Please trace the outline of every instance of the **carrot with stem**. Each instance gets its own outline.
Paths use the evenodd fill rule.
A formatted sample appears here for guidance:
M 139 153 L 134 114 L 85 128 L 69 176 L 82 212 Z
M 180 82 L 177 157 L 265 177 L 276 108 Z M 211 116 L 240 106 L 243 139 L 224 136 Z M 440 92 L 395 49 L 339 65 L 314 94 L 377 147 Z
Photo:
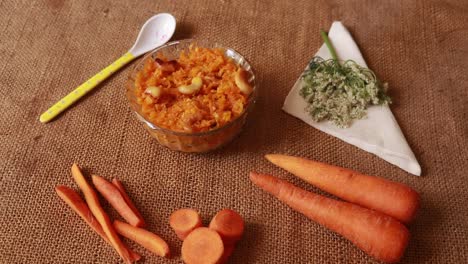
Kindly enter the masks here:
M 140 220 L 140 227 L 144 227 L 146 224 L 143 218 L 143 217 L 139 211 L 130 198 L 125 189 L 123 185 L 119 180 L 114 178 L 112 181 L 112 183 L 118 189 L 128 205 L 132 210 L 138 217 Z
M 210 222 L 209 227 L 210 228 L 218 232 L 221 236 L 225 245 L 234 245 L 241 237 L 244 231 L 244 221 L 242 217 L 236 212 L 230 209 L 223 209 L 216 214 Z
M 127 203 L 123 196 L 117 187 L 113 184 L 101 177 L 96 175 L 92 175 L 92 181 L 94 185 L 98 191 L 109 203 L 128 223 L 134 226 L 143 226 L 141 220 L 135 212 L 131 208 Z
M 366 175 L 352 170 L 330 165 L 323 163 L 302 158 L 291 156 L 276 154 L 269 154 L 265 156 L 267 160 L 295 175 L 305 181 L 321 189 L 345 200 L 365 207 L 379 211 L 395 218 L 405 223 L 409 223 L 414 217 L 419 207 L 419 202 L 420 198 L 418 193 L 409 187 L 403 184 L 391 181 L 378 177 Z
M 81 172 L 77 164 L 73 164 L 71 171 L 72 171 L 72 175 L 75 181 L 83 193 L 90 210 L 101 226 L 104 232 L 114 248 L 126 263 L 132 263 L 132 259 L 129 252 L 128 248 L 126 246 L 120 239 L 113 227 L 109 217 L 103 209 L 100 204 L 98 197 L 96 193 L 88 183 Z
M 183 261 L 187 264 L 218 264 L 222 259 L 224 251 L 224 247 L 223 242 L 220 235 L 215 231 L 209 228 L 205 227 L 199 227 L 191 232 L 185 239 L 183 242 L 181 252 Z
M 169 246 L 164 240 L 155 234 L 146 230 L 142 228 L 135 227 L 126 223 L 122 222 L 116 219 L 113 224 L 117 232 L 121 235 L 139 244 L 153 253 L 159 256 L 164 257 L 168 257 L 170 254 Z
M 390 216 L 346 202 L 339 201 L 332 199 L 306 191 L 293 185 L 288 182 L 269 175 L 250 172 L 250 179 L 253 183 L 265 191 L 271 194 L 281 201 L 300 213 L 348 239 L 365 252 L 378 260 L 386 262 L 398 262 L 403 255 L 409 240 L 409 231 L 405 226 Z
M 183 240 L 195 229 L 202 226 L 202 220 L 198 212 L 193 209 L 185 208 L 174 211 L 169 218 L 169 223 L 171 227 L 177 235 L 179 239 Z

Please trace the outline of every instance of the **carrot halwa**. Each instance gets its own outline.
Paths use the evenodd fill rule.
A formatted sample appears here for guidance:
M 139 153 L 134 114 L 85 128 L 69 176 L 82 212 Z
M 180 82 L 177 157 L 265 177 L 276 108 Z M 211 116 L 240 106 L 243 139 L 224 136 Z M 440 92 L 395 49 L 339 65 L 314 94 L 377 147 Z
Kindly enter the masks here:
M 222 127 L 239 117 L 245 110 L 252 89 L 247 80 L 247 73 L 232 61 L 224 55 L 224 49 L 218 48 L 209 49 L 191 44 L 187 51 L 181 52 L 178 60 L 169 60 L 160 54 L 154 59 L 150 57 L 145 62 L 144 68 L 136 74 L 135 83 L 136 102 L 141 106 L 141 111 L 149 121 L 158 126 L 175 131 L 193 133 L 207 131 Z

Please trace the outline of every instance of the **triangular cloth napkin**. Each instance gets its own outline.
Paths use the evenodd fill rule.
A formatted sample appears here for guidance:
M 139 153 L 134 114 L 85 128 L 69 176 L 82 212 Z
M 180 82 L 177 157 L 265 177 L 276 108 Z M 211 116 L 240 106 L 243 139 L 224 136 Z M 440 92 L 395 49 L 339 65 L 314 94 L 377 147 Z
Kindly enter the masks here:
M 307 103 L 299 94 L 302 84 L 302 78 L 299 78 L 294 85 L 287 97 L 284 103 L 283 110 L 288 113 L 302 120 L 317 129 L 374 154 L 412 174 L 420 176 L 421 172 L 421 168 L 407 142 L 397 122 L 388 106 L 370 106 L 367 110 L 367 118 L 359 120 L 354 120 L 352 124 L 349 128 L 339 128 L 332 123 L 327 121 L 319 122 L 314 122 L 305 110 Z M 350 59 L 354 61 L 362 66 L 367 67 L 358 47 L 350 34 L 341 22 L 334 22 L 328 34 L 328 36 L 337 53 L 339 59 L 344 61 Z M 324 43 L 316 55 L 326 59 L 330 59 L 331 55 Z

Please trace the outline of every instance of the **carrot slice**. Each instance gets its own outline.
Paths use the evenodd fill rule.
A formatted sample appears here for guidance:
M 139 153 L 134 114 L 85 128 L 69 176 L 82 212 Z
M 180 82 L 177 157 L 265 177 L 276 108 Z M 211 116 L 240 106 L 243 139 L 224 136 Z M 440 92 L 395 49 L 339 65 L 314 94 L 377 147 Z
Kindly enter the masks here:
M 244 231 L 244 221 L 240 215 L 236 212 L 232 210 L 228 209 L 223 209 L 216 214 L 210 222 L 209 227 L 210 228 L 218 232 L 221 236 L 225 245 L 232 245 L 236 243 L 241 237 Z
M 381 261 L 388 262 L 398 262 L 403 255 L 409 240 L 409 231 L 405 226 L 390 216 L 346 202 L 339 201 L 308 192 L 285 181 L 269 175 L 250 172 L 250 180 L 257 186 L 271 194 L 295 210 L 303 214 L 310 219 L 340 234 L 352 242 L 366 253 Z
M 174 211 L 171 215 L 169 219 L 169 223 L 171 227 L 175 232 L 178 237 L 183 241 L 189 234 L 191 232 L 195 229 L 202 226 L 202 220 L 199 214 L 196 210 L 185 208 L 187 209 L 181 209 Z
M 229 258 L 232 254 L 234 250 L 235 245 L 224 245 L 224 251 L 222 256 L 218 264 L 226 264 L 229 259 Z
M 140 219 L 134 212 L 127 203 L 118 188 L 114 185 L 103 178 L 96 175 L 92 175 L 92 181 L 94 185 L 99 192 L 111 205 L 128 223 L 134 226 L 141 226 L 142 223 Z
M 215 231 L 209 228 L 205 227 L 199 227 L 191 232 L 185 239 L 183 242 L 181 252 L 183 261 L 187 264 L 218 264 L 222 257 L 224 252 L 224 246 L 221 238 L 219 234 Z
M 168 244 L 161 238 L 155 234 L 146 230 L 142 228 L 135 227 L 126 223 L 122 222 L 118 220 L 114 220 L 114 227 L 119 234 L 139 244 L 157 255 L 164 257 L 169 257 L 170 253 Z
M 108 216 L 100 205 L 98 197 L 96 193 L 88 183 L 82 174 L 77 164 L 73 164 L 72 169 L 72 175 L 75 181 L 83 193 L 90 210 L 101 226 L 104 232 L 114 248 L 126 263 L 132 263 L 132 258 L 127 247 L 120 239 L 117 233 L 116 233 Z
M 365 175 L 355 171 L 347 169 L 297 157 L 275 154 L 270 154 L 265 156 L 267 160 L 295 175 L 305 181 L 321 189 L 345 200 L 368 208 L 376 210 L 398 219 L 403 222 L 408 223 L 413 219 L 419 207 L 419 194 L 408 186 L 381 178 L 373 176 Z
M 101 226 L 91 212 L 89 208 L 76 191 L 68 187 L 63 185 L 55 186 L 55 189 L 59 197 L 74 211 L 104 240 L 112 246 L 111 242 L 109 240 L 103 230 Z M 137 261 L 141 259 L 141 257 L 138 253 L 134 252 L 129 249 L 129 252 L 131 256 L 133 261 Z
M 145 227 L 146 225 L 145 221 L 144 221 L 143 217 L 139 211 L 130 198 L 125 189 L 123 185 L 119 180 L 114 178 L 112 181 L 112 183 L 118 189 L 128 205 L 132 210 L 138 217 L 140 220 L 140 224 L 137 226 L 141 227 Z

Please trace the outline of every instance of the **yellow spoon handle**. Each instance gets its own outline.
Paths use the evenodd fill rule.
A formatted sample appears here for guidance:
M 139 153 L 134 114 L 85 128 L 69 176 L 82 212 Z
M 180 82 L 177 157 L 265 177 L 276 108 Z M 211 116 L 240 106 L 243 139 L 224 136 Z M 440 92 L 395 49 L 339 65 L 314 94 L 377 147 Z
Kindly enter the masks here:
M 69 107 L 78 100 L 115 72 L 135 58 L 136 57 L 129 52 L 128 52 L 108 66 L 85 82 L 79 86 L 73 91 L 56 103 L 40 116 L 40 122 L 44 123 L 48 122 Z

